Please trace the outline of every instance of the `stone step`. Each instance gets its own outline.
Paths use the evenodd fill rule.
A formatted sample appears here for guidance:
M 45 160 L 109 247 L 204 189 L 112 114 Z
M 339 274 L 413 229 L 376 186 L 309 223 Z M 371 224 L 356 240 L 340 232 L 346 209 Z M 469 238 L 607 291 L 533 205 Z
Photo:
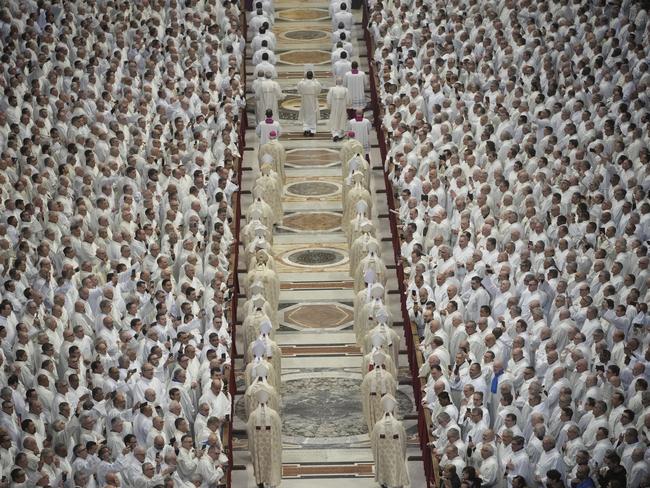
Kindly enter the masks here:
M 275 340 L 280 346 L 289 345 L 307 345 L 312 344 L 328 345 L 355 344 L 356 341 L 354 332 L 341 331 L 323 330 L 306 331 L 302 330 L 298 335 L 295 331 L 278 331 L 275 335 Z
M 288 464 L 316 464 L 335 463 L 340 464 L 361 463 L 359 462 L 369 463 L 373 462 L 372 451 L 367 448 L 362 448 L 346 449 L 342 448 L 334 449 L 317 449 L 302 448 L 298 449 L 283 449 L 283 463 Z

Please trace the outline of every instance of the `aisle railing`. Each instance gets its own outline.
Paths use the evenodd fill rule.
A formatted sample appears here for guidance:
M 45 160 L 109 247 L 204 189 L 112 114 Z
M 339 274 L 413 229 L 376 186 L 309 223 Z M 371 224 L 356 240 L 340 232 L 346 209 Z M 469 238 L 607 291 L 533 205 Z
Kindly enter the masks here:
M 228 383 L 231 402 L 231 415 L 224 427 L 223 435 L 224 443 L 229 462 L 226 474 L 226 484 L 228 488 L 232 487 L 233 451 L 233 418 L 235 410 L 235 402 L 237 390 L 236 379 L 236 362 L 237 352 L 236 343 L 238 298 L 240 293 L 238 273 L 241 220 L 241 190 L 244 154 L 245 150 L 245 136 L 248 124 L 245 106 L 239 109 L 238 116 L 239 124 L 237 145 L 240 156 L 237 161 L 236 174 L 236 183 L 239 189 L 233 196 L 233 212 L 234 226 L 232 230 L 234 238 L 231 260 L 231 273 L 228 284 L 231 291 L 230 313 L 229 320 L 231 331 L 231 348 L 230 352 L 231 362 Z M 240 72 L 241 86 L 246 90 L 246 71 L 245 60 Z M 241 16 L 242 31 L 245 37 L 247 29 L 246 13 L 242 11 Z
M 399 290 L 400 302 L 409 367 L 414 395 L 418 416 L 418 434 L 424 469 L 425 477 L 428 487 L 439 486 L 438 464 L 429 444 L 433 442 L 432 433 L 433 424 L 430 411 L 422 406 L 422 383 L 419 375 L 419 371 L 424 362 L 424 358 L 418 347 L 420 343 L 416 327 L 410 320 L 406 304 L 406 293 L 405 278 L 400 249 L 401 245 L 399 236 L 395 200 L 396 195 L 384 163 L 388 152 L 387 143 L 387 136 L 382 125 L 383 110 L 378 95 L 378 79 L 376 67 L 373 59 L 374 49 L 374 43 L 367 26 L 369 18 L 367 5 L 364 1 L 363 10 L 363 21 L 364 37 L 368 54 L 369 80 L 373 113 L 373 122 L 377 134 L 382 164 L 382 168 L 386 190 L 391 236 Z

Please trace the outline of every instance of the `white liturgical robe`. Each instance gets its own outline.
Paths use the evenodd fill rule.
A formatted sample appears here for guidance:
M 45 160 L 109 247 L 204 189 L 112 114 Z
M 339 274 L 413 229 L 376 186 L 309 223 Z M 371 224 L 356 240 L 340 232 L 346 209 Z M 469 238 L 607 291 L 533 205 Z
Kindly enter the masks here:
M 348 121 L 348 127 L 350 131 L 354 132 L 354 138 L 360 142 L 363 146 L 366 154 L 368 154 L 370 150 L 370 135 L 372 128 L 371 122 L 365 118 L 361 118 L 357 117 Z
M 351 106 L 351 102 L 348 89 L 343 86 L 337 85 L 330 88 L 327 95 L 327 104 L 330 111 L 329 122 L 329 127 L 332 134 L 334 136 L 340 137 L 346 128 L 348 120 L 347 113 L 347 109 Z
M 302 79 L 297 86 L 297 90 L 301 98 L 301 105 L 299 113 L 299 119 L 303 124 L 303 130 L 315 133 L 317 124 L 320 117 L 319 101 L 318 99 L 322 88 L 321 83 L 314 79 Z
M 348 89 L 351 102 L 351 107 L 355 109 L 364 109 L 366 105 L 365 91 L 367 86 L 367 79 L 365 73 L 357 69 L 353 69 L 344 75 L 344 86 Z

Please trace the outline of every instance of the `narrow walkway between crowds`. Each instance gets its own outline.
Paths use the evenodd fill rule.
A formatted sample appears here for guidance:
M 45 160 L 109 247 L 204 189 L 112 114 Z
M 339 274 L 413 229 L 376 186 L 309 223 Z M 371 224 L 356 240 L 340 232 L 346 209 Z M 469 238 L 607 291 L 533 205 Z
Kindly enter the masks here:
M 338 155 L 343 142 L 333 142 L 328 128 L 327 91 L 334 83 L 331 64 L 332 24 L 327 1 L 304 2 L 281 0 L 275 2 L 275 21 L 272 29 L 277 39 L 276 50 L 278 81 L 285 97 L 274 117 L 282 126 L 280 141 L 287 153 L 282 222 L 274 227 L 272 252 L 281 285 L 275 340 L 282 350 L 282 385 L 280 390 L 283 437 L 283 487 L 304 487 L 306 480 L 319 488 L 352 486 L 359 488 L 375 486 L 372 453 L 361 401 L 362 355 L 353 331 L 354 309 L 354 283 L 350 275 L 347 237 L 341 228 L 343 207 L 341 164 Z M 396 321 L 400 315 L 384 183 L 375 131 L 371 135 L 371 191 L 373 202 L 373 218 L 384 261 L 388 266 L 387 302 Z M 254 100 L 251 85 L 256 76 L 249 46 L 247 53 L 247 90 L 249 129 L 246 135 L 242 189 L 242 210 L 247 209 L 253 198 L 251 191 L 259 174 L 258 139 L 255 131 Z M 238 395 L 236 399 L 233 486 L 256 487 L 246 438 L 243 402 L 243 363 L 238 362 Z M 305 137 L 298 116 L 301 102 L 295 86 L 304 76 L 306 65 L 311 65 L 323 89 L 319 100 L 321 116 L 315 136 Z M 415 412 L 406 360 L 402 356 L 399 378 L 402 382 L 397 393 L 401 419 Z M 360 9 L 354 12 L 356 23 L 352 32 L 352 40 L 361 71 L 368 72 Z M 405 422 L 409 436 L 409 453 L 418 456 L 417 428 L 411 419 Z M 421 461 L 409 462 L 412 483 L 421 478 Z M 240 281 L 245 280 L 247 265 L 240 261 L 239 271 Z M 401 323 L 397 321 L 395 330 L 401 335 Z M 241 336 L 238 351 L 245 350 Z M 365 115 L 372 120 L 372 110 Z

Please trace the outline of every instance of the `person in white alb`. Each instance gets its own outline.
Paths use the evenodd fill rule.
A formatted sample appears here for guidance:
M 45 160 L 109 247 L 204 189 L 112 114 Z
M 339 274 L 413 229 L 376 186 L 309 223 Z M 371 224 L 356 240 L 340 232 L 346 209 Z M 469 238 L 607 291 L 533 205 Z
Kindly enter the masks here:
M 305 78 L 300 81 L 297 86 L 297 91 L 301 99 L 301 104 L 299 114 L 299 119 L 303 125 L 303 133 L 306 137 L 315 135 L 320 117 L 319 96 L 322 89 L 321 83 L 315 79 L 313 69 L 308 67 L 305 73 Z

